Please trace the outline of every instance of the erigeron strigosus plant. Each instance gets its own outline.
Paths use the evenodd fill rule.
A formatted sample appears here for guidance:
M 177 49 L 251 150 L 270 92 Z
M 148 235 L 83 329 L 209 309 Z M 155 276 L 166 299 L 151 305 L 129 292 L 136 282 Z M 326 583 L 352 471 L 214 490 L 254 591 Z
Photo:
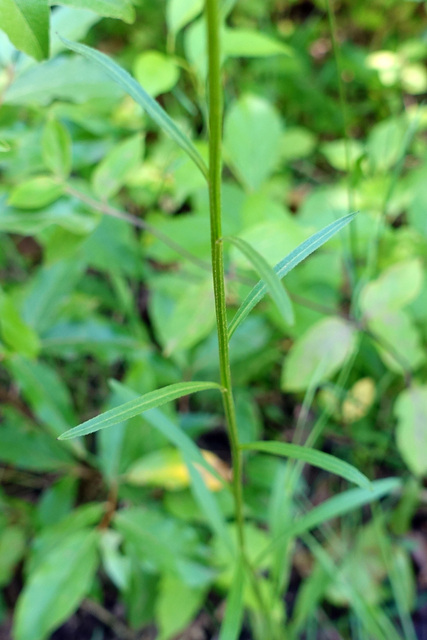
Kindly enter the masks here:
M 154 424 L 181 452 L 189 468 L 194 493 L 214 534 L 221 538 L 229 550 L 229 556 L 234 565 L 234 574 L 220 636 L 221 640 L 232 640 L 239 636 L 245 608 L 252 613 L 253 633 L 259 638 L 284 639 L 292 634 L 291 626 L 286 630 L 284 611 L 281 601 L 287 578 L 280 569 L 268 582 L 263 574 L 265 557 L 279 545 L 286 551 L 294 537 L 307 535 L 308 531 L 334 516 L 371 501 L 392 490 L 397 484 L 393 481 L 382 481 L 373 485 L 354 467 L 336 458 L 307 447 L 277 442 L 255 442 L 243 445 L 239 441 L 229 356 L 230 338 L 252 309 L 268 291 L 286 323 L 293 322 L 292 306 L 281 280 L 287 273 L 351 221 L 355 214 L 350 214 L 330 225 L 307 240 L 271 269 L 265 259 L 239 237 L 223 237 L 221 194 L 222 166 L 222 135 L 221 24 L 223 17 L 219 0 L 207 0 L 205 10 L 208 50 L 208 104 L 209 160 L 208 166 L 192 143 L 155 100 L 127 73 L 106 56 L 83 45 L 65 42 L 70 49 L 85 56 L 100 66 L 131 96 L 136 100 L 164 131 L 174 139 L 196 164 L 205 178 L 209 192 L 211 239 L 211 265 L 215 301 L 220 369 L 220 383 L 195 381 L 174 384 L 137 398 L 81 424 L 63 435 L 60 439 L 69 439 L 107 428 L 150 409 L 198 391 L 215 390 L 221 394 L 232 456 L 232 474 L 231 489 L 234 501 L 235 538 L 231 534 L 224 517 L 199 472 L 200 466 L 218 476 L 193 442 L 179 429 Z M 249 558 L 245 532 L 247 522 L 243 497 L 243 473 L 244 451 L 260 451 L 315 465 L 357 484 L 360 488 L 332 499 L 295 521 L 289 519 L 285 530 L 256 558 Z M 262 279 L 251 291 L 229 323 L 227 317 L 224 270 L 224 251 L 228 242 L 244 253 Z M 301 467 L 296 463 L 290 488 L 294 486 Z M 307 540 L 314 553 L 316 541 Z

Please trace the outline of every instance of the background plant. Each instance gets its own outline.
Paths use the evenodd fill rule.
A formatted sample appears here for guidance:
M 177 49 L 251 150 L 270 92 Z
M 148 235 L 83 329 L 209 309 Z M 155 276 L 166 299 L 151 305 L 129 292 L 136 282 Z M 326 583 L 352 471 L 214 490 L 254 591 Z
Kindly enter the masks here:
M 425 92 L 424 47 L 418 25 L 423 8 L 412 3 L 390 4 L 390 21 L 382 30 L 383 2 L 362 16 L 352 4 L 339 7 L 338 29 L 324 5 L 309 7 L 302 23 L 298 2 L 285 8 L 278 3 L 222 4 L 225 93 L 223 235 L 236 238 L 224 244 L 229 322 L 260 276 L 270 292 L 237 329 L 230 342 L 238 441 L 244 445 L 245 467 L 241 513 L 246 547 L 242 562 L 235 550 L 235 515 L 223 427 L 217 363 L 206 188 L 208 104 L 206 42 L 201 3 L 167 3 L 168 36 L 163 55 L 156 51 L 164 18 L 160 9 L 144 4 L 138 9 L 145 26 L 121 27 L 77 6 L 54 8 L 52 32 L 74 40 L 87 36 L 113 53 L 119 41 L 123 66 L 132 70 L 148 96 L 110 61 L 77 45 L 68 45 L 87 58 L 65 53 L 62 41 L 53 36 L 52 51 L 61 54 L 41 66 L 18 54 L 2 39 L 3 105 L 0 115 L 4 185 L 1 216 L 5 285 L 0 299 L 5 410 L 0 434 L 5 486 L 0 550 L 3 584 L 14 583 L 23 557 L 25 584 L 16 606 L 15 637 L 46 638 L 65 620 L 86 622 L 88 633 L 132 636 L 132 631 L 156 621 L 161 638 L 173 637 L 193 621 L 212 635 L 222 616 L 214 602 L 229 595 L 222 637 L 236 637 L 245 610 L 255 637 L 325 637 L 332 625 L 345 637 L 416 637 L 410 614 L 420 608 L 409 551 L 420 561 L 422 508 L 410 537 L 411 521 L 421 499 L 420 480 L 426 470 L 421 440 L 425 439 L 424 338 L 423 107 L 416 108 L 416 96 Z M 360 209 L 351 234 L 342 233 L 285 278 L 295 317 L 271 267 L 315 233 L 355 208 Z M 371 479 L 394 475 L 403 480 L 378 480 L 373 491 L 343 487 L 329 475 L 276 456 L 299 458 L 363 484 L 354 468 L 309 450 L 321 441 L 324 449 L 357 466 Z M 120 423 L 82 442 L 55 438 L 78 421 L 108 408 L 114 412 L 83 426 L 90 433 L 126 403 Z M 48 9 L 36 23 L 26 20 L 36 37 L 25 39 L 25 52 L 39 59 L 48 53 Z M 355 508 L 391 492 L 387 502 L 363 524 Z M 159 386 L 171 400 L 204 387 L 204 393 L 159 409 Z M 23 48 L 21 22 L 1 23 L 15 45 Z M 131 4 L 116 3 L 114 18 L 133 19 Z M 145 106 L 161 128 L 145 117 L 123 89 Z M 5 591 L 5 617 L 17 596 Z M 111 83 L 96 61 L 121 81 Z M 352 510 L 339 527 L 332 518 Z M 351 35 L 335 53 L 330 45 Z M 242 486 L 234 474 L 234 498 Z M 291 608 L 282 597 L 287 593 L 295 599 Z M 123 619 L 117 607 L 122 601 L 127 609 Z M 111 13 L 102 2 L 91 8 Z M 160 109 L 147 96 L 159 97 Z M 313 508 L 323 494 L 330 498 Z

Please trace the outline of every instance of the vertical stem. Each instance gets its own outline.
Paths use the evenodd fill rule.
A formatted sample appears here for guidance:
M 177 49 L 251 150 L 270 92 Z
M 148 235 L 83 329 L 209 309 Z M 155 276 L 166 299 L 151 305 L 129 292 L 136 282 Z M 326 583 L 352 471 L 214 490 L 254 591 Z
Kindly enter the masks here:
M 339 46 L 337 39 L 337 30 L 335 16 L 332 4 L 333 0 L 326 0 L 327 12 L 333 52 L 337 74 L 337 81 L 342 122 L 342 131 L 344 139 L 347 174 L 348 206 L 349 212 L 354 210 L 354 198 L 352 182 L 352 175 L 350 149 L 350 142 L 347 125 L 348 121 L 347 112 L 347 105 L 346 94 L 342 77 L 342 69 L 341 56 Z M 348 264 L 347 267 L 351 283 L 353 288 L 355 281 L 355 262 L 357 254 L 357 236 L 356 232 L 357 226 L 350 225 L 349 233 L 350 245 L 350 254 L 347 260 Z
M 221 188 L 222 164 L 222 127 L 223 101 L 221 79 L 220 40 L 220 22 L 218 6 L 218 0 L 206 0 L 206 14 L 208 43 L 209 139 L 209 188 L 212 268 L 219 349 L 220 375 L 222 385 L 224 390 L 223 395 L 224 408 L 230 442 L 233 470 L 233 488 L 239 548 L 244 554 L 244 540 L 242 482 L 242 454 L 240 450 L 232 389 L 226 310 L 222 232 L 222 224 L 221 215 L 222 211 Z

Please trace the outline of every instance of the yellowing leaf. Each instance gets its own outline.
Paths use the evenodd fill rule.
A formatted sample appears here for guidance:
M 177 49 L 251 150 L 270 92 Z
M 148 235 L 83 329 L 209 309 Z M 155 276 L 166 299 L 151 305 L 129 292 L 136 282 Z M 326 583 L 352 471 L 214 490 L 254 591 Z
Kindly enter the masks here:
M 341 420 L 346 423 L 350 423 L 358 421 L 366 415 L 370 409 L 375 399 L 375 384 L 372 378 L 367 377 L 359 380 L 355 383 L 347 393 L 344 398 L 340 397 L 340 393 L 330 388 L 323 389 L 320 394 L 320 399 L 322 403 L 332 414 L 337 420 Z
M 375 384 L 372 378 L 367 377 L 360 380 L 355 383 L 344 401 L 342 407 L 343 420 L 348 423 L 354 422 L 360 419 L 366 415 L 373 403 L 375 398 Z
M 126 474 L 126 481 L 131 484 L 140 485 L 146 485 L 160 487 L 169 490 L 180 490 L 186 488 L 190 485 L 190 474 L 187 466 L 180 451 L 172 448 L 164 448 L 148 454 L 139 460 L 130 468 Z M 206 461 L 214 467 L 223 478 L 230 480 L 230 471 L 227 465 L 211 452 L 202 450 L 202 454 Z M 219 480 L 196 464 L 206 484 L 210 490 L 215 491 L 221 489 L 222 485 Z

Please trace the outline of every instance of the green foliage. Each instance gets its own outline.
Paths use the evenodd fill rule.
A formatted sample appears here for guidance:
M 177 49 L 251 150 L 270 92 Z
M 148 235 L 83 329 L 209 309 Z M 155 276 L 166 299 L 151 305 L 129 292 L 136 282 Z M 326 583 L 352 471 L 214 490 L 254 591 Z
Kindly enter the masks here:
M 0 0 L 0 274 L 0 473 L 0 587 L 0 634 L 12 624 L 16 640 L 47 640 L 65 622 L 79 635 L 136 637 L 155 627 L 160 640 L 191 634 L 230 640 L 249 635 L 256 640 L 298 640 L 323 634 L 379 640 L 416 640 L 411 616 L 423 605 L 413 561 L 422 558 L 419 527 L 427 441 L 426 343 L 427 339 L 426 109 L 421 100 L 427 86 L 420 3 L 375 0 L 371 3 L 168 0 L 162 4 L 124 0 L 64 0 L 58 5 L 20 0 Z

